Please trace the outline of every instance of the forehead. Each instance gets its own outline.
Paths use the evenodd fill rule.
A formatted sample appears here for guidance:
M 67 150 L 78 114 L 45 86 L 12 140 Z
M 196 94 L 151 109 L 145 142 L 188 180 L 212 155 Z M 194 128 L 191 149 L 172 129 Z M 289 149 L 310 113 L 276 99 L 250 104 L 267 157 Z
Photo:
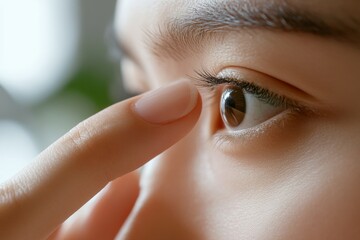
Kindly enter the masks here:
M 130 31 L 133 34 L 155 25 L 159 24 L 166 21 L 172 17 L 174 17 L 189 7 L 190 0 L 183 1 L 169 0 L 139 0 L 135 1 L 131 0 L 120 0 L 117 6 L 115 22 L 116 27 L 121 33 Z M 169 11 L 169 9 L 176 9 L 176 11 Z M 132 27 L 137 26 L 136 29 Z
M 139 0 L 135 1 L 129 0 L 119 0 L 118 5 L 119 5 L 117 15 L 127 17 L 130 15 L 136 15 L 137 18 L 145 19 L 149 17 L 151 18 L 147 20 L 164 20 L 189 11 L 196 7 L 205 3 L 224 3 L 233 1 L 231 0 L 184 0 L 180 1 L 176 0 Z M 290 5 L 321 13 L 337 13 L 341 12 L 345 15 L 352 14 L 350 15 L 357 16 L 360 12 L 360 1 L 356 0 L 280 0 L 240 0 L 237 2 L 243 2 L 259 4 L 270 3 L 279 4 L 286 3 Z
M 189 16 L 196 15 L 196 9 L 200 8 L 209 4 L 217 4 L 226 5 L 226 3 L 234 2 L 230 0 L 185 0 L 181 1 L 175 0 L 139 0 L 135 1 L 129 0 L 120 0 L 117 7 L 115 24 L 118 32 L 125 39 L 131 38 L 131 44 L 137 43 L 135 39 L 143 37 L 144 31 L 151 30 L 158 28 L 176 18 L 183 18 Z M 350 21 L 359 27 L 360 19 L 358 18 L 360 11 L 360 1 L 354 0 L 309 0 L 305 1 L 301 0 L 238 0 L 236 4 L 249 4 L 255 7 L 259 5 L 266 8 L 266 5 L 281 6 L 287 5 L 298 10 L 308 12 L 314 15 L 318 15 L 319 19 L 330 19 L 329 23 L 334 25 L 338 22 L 345 22 Z

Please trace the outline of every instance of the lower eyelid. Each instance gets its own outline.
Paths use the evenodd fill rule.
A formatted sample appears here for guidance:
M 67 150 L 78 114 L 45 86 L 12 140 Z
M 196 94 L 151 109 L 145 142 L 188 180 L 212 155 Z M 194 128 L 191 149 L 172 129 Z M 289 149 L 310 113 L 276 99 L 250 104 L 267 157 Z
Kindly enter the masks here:
M 281 149 L 285 146 L 289 146 L 290 138 L 289 136 L 294 136 L 293 132 L 297 132 L 298 127 L 304 123 L 300 120 L 302 119 L 306 121 L 313 116 L 317 116 L 316 112 L 301 108 L 290 108 L 281 112 L 267 120 L 255 126 L 240 130 L 227 130 L 225 127 L 220 114 L 220 108 L 219 104 L 222 92 L 226 84 L 223 84 L 211 89 L 207 88 L 200 90 L 203 97 L 205 96 L 204 102 L 207 102 L 204 106 L 209 113 L 209 133 L 211 137 L 209 139 L 210 149 L 214 149 L 229 155 L 240 154 L 244 154 L 247 152 L 255 152 L 259 149 L 268 152 L 270 147 L 273 151 Z M 261 152 L 257 152 L 257 154 L 262 154 Z M 276 144 L 283 143 L 280 145 Z
M 287 110 L 254 127 L 249 128 L 237 131 L 231 131 L 224 129 L 220 131 L 215 132 L 211 140 L 213 147 L 225 153 L 231 154 L 240 150 L 243 151 L 247 149 L 252 151 L 260 144 L 270 145 L 274 138 L 281 137 L 283 131 L 287 131 L 293 127 L 300 113 L 295 113 L 291 110 Z

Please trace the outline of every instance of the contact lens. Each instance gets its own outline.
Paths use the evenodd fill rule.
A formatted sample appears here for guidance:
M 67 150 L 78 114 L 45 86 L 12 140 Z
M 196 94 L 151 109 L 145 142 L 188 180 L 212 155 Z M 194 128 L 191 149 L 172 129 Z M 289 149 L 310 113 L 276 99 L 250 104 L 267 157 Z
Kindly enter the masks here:
M 234 128 L 239 126 L 243 121 L 245 116 L 246 110 L 246 101 L 244 93 L 242 89 L 234 87 L 229 87 L 224 90 L 221 97 L 220 106 L 220 111 L 222 119 L 224 123 L 227 127 Z

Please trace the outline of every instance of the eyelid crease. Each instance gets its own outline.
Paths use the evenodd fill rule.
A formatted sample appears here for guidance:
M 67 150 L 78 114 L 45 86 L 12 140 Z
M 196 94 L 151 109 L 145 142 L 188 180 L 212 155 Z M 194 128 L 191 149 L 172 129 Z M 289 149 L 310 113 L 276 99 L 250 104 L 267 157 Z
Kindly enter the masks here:
M 213 93 L 216 87 L 223 84 L 230 85 L 243 89 L 246 93 L 254 95 L 258 100 L 275 107 L 281 107 L 285 109 L 288 109 L 295 113 L 300 113 L 310 115 L 322 115 L 319 111 L 305 104 L 281 94 L 279 94 L 268 89 L 260 86 L 255 83 L 250 82 L 243 78 L 219 77 L 212 73 L 204 69 L 200 71 L 195 71 L 196 76 L 191 77 L 199 88 L 204 88 L 209 90 Z

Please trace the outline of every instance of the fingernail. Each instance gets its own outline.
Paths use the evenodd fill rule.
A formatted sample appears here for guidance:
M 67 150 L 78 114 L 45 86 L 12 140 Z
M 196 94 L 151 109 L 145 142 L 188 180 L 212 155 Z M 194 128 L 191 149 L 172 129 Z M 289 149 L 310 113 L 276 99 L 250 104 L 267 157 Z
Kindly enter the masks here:
M 155 90 L 147 93 L 143 96 L 135 103 L 134 108 L 135 112 L 142 118 L 147 121 L 151 123 L 160 124 L 168 123 L 176 120 L 185 116 L 191 112 L 197 104 L 198 98 L 198 92 L 195 86 L 191 84 L 189 80 L 181 80 L 172 84 Z

